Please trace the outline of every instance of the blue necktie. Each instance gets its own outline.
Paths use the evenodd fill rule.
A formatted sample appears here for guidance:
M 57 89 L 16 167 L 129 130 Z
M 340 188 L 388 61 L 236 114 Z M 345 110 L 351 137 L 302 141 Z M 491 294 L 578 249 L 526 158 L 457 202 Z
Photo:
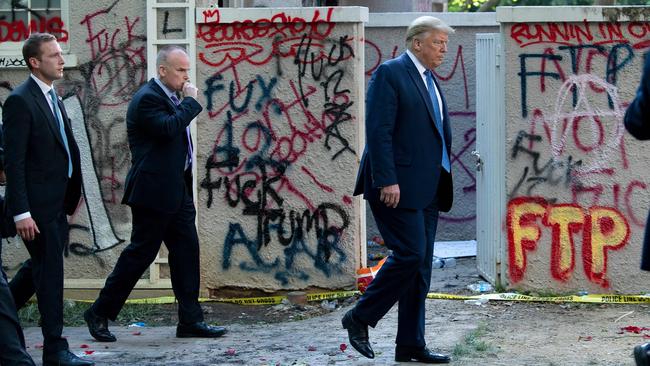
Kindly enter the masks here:
M 433 107 L 435 119 L 435 124 L 440 134 L 442 141 L 442 161 L 441 163 L 444 169 L 448 172 L 450 172 L 450 162 L 445 140 L 444 132 L 442 122 L 442 116 L 436 93 L 431 71 L 426 69 L 425 73 L 428 91 Z
M 65 132 L 65 129 L 61 112 L 58 105 L 58 101 L 57 97 L 53 88 L 49 92 L 50 97 L 52 101 L 55 118 L 56 118 L 58 123 L 59 129 L 66 152 L 68 156 L 68 177 L 70 178 L 72 174 L 73 167 L 69 148 L 67 136 Z
M 188 143 L 188 153 L 187 157 L 185 170 L 189 169 L 191 167 L 192 161 L 192 144 L 191 139 L 190 126 L 186 127 L 186 132 Z M 170 98 L 177 107 L 180 103 L 180 101 L 176 95 L 172 94 Z

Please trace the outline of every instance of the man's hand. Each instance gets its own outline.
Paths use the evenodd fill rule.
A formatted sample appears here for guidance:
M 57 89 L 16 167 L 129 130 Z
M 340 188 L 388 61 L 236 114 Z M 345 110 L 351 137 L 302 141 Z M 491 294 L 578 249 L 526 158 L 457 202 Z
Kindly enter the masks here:
M 17 232 L 24 241 L 30 241 L 34 240 L 37 234 L 41 234 L 34 220 L 30 217 L 20 220 L 15 223 Z
M 182 91 L 184 96 L 188 96 L 197 99 L 198 94 L 198 90 L 196 86 L 189 82 L 184 82 Z
M 400 190 L 398 184 L 388 186 L 380 188 L 380 200 L 385 203 L 388 207 L 393 208 L 397 207 L 400 197 Z

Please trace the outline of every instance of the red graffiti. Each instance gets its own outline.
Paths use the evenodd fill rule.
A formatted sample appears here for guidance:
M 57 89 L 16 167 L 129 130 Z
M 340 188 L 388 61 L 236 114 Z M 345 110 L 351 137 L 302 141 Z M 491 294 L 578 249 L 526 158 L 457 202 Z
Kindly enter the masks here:
M 68 31 L 64 29 L 64 23 L 61 18 L 57 16 L 53 17 L 36 17 L 34 15 L 28 24 L 21 20 L 9 21 L 0 18 L 0 43 L 9 42 L 21 42 L 27 39 L 30 33 L 37 32 L 45 32 L 50 33 L 56 36 L 59 42 L 67 42 L 68 38 Z
M 220 14 L 218 9 L 203 11 L 204 24 L 198 24 L 197 37 L 208 43 L 218 42 L 259 40 L 265 38 L 269 39 L 299 37 L 305 33 L 310 37 L 323 39 L 331 34 L 335 24 L 331 22 L 332 14 L 335 8 L 328 8 L 325 18 L 321 18 L 321 11 L 316 8 L 311 19 L 307 20 L 297 17 L 292 17 L 283 12 L 274 14 L 270 19 L 261 18 L 261 19 L 238 21 L 226 24 L 219 23 Z
M 91 60 L 87 66 L 92 73 L 91 83 L 96 95 L 101 96 L 101 105 L 108 106 L 117 106 L 128 102 L 135 91 L 146 79 L 145 36 L 140 34 L 136 34 L 135 29 L 140 21 L 140 16 L 132 19 L 125 15 L 122 27 L 117 24 L 115 28 L 104 28 L 106 17 L 110 17 L 110 7 L 87 15 L 79 24 L 86 26 L 87 34 L 86 43 L 90 46 Z
M 508 237 L 509 277 L 513 283 L 521 281 L 527 269 L 528 252 L 536 251 L 542 237 L 543 227 L 551 227 L 551 255 L 549 259 L 551 276 L 558 281 L 566 282 L 574 271 L 575 263 L 575 236 L 582 231 L 582 259 L 584 272 L 590 281 L 604 288 L 609 288 L 609 282 L 606 277 L 609 252 L 622 249 L 629 242 L 630 228 L 624 216 L 615 208 L 600 206 L 592 206 L 586 209 L 576 204 L 550 204 L 542 197 L 517 197 L 508 203 L 506 224 Z
M 650 44 L 648 37 L 650 33 L 650 25 L 646 22 L 631 22 L 627 23 L 607 22 L 599 22 L 597 29 L 592 29 L 591 24 L 586 19 L 579 23 L 556 22 L 540 23 L 515 23 L 510 30 L 510 37 L 522 48 L 528 46 L 542 43 L 563 45 L 586 44 L 593 44 L 598 45 L 622 43 L 631 43 L 635 49 L 648 48 Z M 625 29 L 631 37 L 623 35 Z

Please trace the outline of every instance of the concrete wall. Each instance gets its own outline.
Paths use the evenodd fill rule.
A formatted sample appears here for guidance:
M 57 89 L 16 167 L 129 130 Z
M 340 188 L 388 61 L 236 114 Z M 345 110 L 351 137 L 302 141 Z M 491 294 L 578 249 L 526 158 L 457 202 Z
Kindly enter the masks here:
M 451 155 L 454 184 L 454 205 L 451 212 L 441 214 L 437 235 L 437 241 L 462 240 L 476 239 L 476 185 L 474 159 L 470 154 L 475 147 L 476 132 L 475 107 L 475 33 L 495 33 L 499 30 L 494 13 L 393 13 L 375 14 L 371 13 L 369 22 L 366 26 L 365 72 L 367 80 L 380 63 L 400 55 L 405 49 L 404 41 L 407 26 L 416 18 L 423 15 L 432 15 L 442 19 L 457 31 L 449 37 L 448 53 L 443 64 L 435 71 L 448 103 L 451 119 L 453 138 Z M 367 237 L 371 238 L 379 234 L 369 208 L 367 208 Z
M 510 283 L 515 287 L 561 291 L 586 290 L 593 292 L 613 291 L 630 292 L 646 291 L 650 276 L 638 270 L 642 238 L 649 201 L 646 144 L 636 141 L 624 131 L 623 115 L 637 88 L 644 54 L 650 47 L 650 11 L 646 8 L 523 8 L 500 8 L 497 13 L 505 45 L 506 85 L 506 187 L 508 195 L 508 210 L 503 222 L 508 240 L 508 274 Z
M 197 33 L 197 83 L 204 92 L 200 102 L 206 107 L 198 121 L 198 211 L 199 235 L 202 241 L 202 275 L 207 288 L 230 286 L 270 289 L 303 288 L 313 286 L 329 288 L 354 286 L 355 269 L 365 262 L 361 249 L 364 237 L 362 230 L 362 200 L 351 196 L 362 148 L 363 124 L 363 22 L 367 17 L 367 8 L 339 8 L 197 9 L 198 28 Z

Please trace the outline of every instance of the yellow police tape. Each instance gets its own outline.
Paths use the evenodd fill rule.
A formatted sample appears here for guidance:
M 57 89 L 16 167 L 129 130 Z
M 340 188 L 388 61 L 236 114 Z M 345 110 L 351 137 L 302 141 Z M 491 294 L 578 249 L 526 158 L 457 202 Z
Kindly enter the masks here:
M 580 295 L 554 296 L 545 297 L 537 296 L 531 296 L 514 293 L 499 293 L 468 296 L 434 293 L 429 293 L 426 298 L 433 299 L 468 300 L 473 299 L 477 300 L 482 299 L 488 300 L 503 301 L 541 302 L 553 302 L 557 303 L 562 302 L 597 303 L 635 304 L 650 303 L 650 296 L 642 295 L 624 295 L 602 294 Z
M 498 293 L 475 295 L 470 296 L 436 293 L 429 293 L 426 298 L 433 299 L 460 300 L 477 300 L 484 299 L 488 301 L 510 301 L 533 302 L 551 302 L 556 303 L 565 302 L 613 304 L 650 304 L 650 296 L 640 295 L 623 295 L 601 294 L 556 296 L 543 297 L 539 296 L 531 296 L 514 293 Z M 202 298 L 198 300 L 201 302 L 217 302 L 230 303 L 242 305 L 273 305 L 280 304 L 287 296 L 270 296 L 268 297 L 228 298 Z M 307 294 L 307 301 L 315 301 L 330 300 L 350 297 L 360 293 L 358 291 L 339 291 L 334 292 Z M 176 302 L 175 297 L 171 296 L 166 297 L 135 299 L 128 300 L 127 303 L 134 304 L 170 304 Z

